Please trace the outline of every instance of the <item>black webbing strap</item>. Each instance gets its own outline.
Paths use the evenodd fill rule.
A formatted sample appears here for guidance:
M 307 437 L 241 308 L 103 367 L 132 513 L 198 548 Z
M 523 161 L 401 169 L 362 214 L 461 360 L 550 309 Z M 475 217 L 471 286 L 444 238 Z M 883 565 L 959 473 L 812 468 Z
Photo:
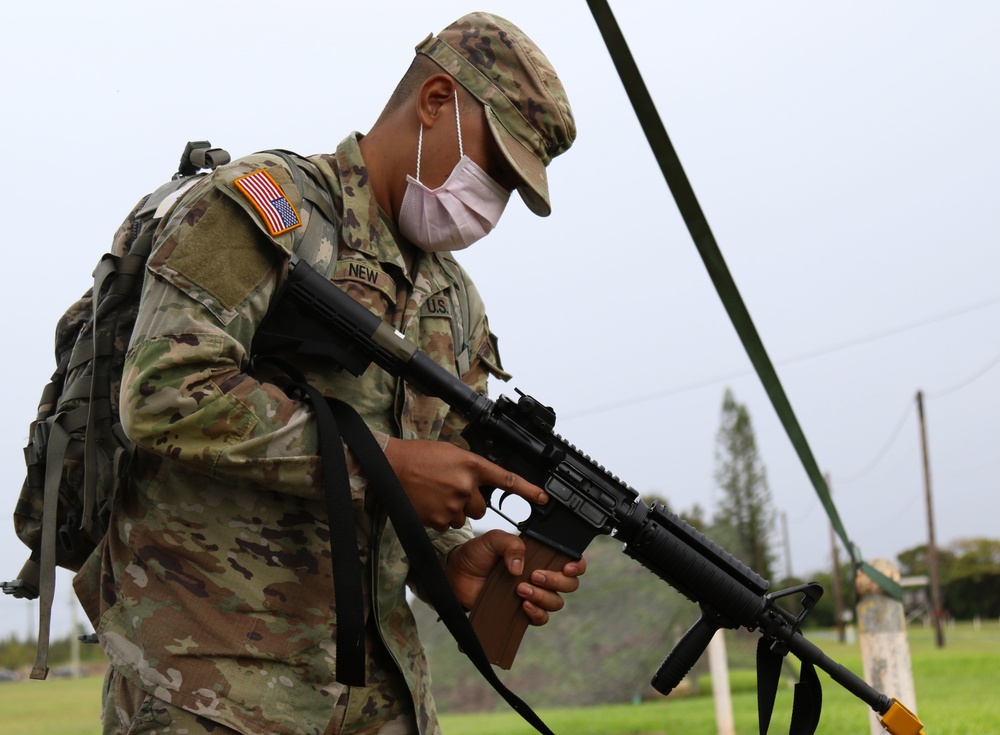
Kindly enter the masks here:
M 342 401 L 324 398 L 288 361 L 269 356 L 255 356 L 254 361 L 273 364 L 286 372 L 292 382 L 290 389 L 308 397 L 316 415 L 323 468 L 322 481 L 330 534 L 337 622 L 336 680 L 350 686 L 364 686 L 365 662 L 362 574 L 348 473 L 343 448 L 345 442 L 358 460 L 394 528 L 413 569 L 440 618 L 481 674 L 514 710 L 541 733 L 551 735 L 551 731 L 532 709 L 503 684 L 494 671 L 464 610 L 452 591 L 437 554 L 421 522 L 372 433 L 357 411 Z
M 858 549 L 848 537 L 815 458 L 713 235 L 707 221 L 621 31 L 606 0 L 588 0 L 589 6 L 653 153 L 721 300 L 794 448 L 834 528 L 851 557 L 855 567 L 860 567 L 887 593 L 901 600 L 902 592 L 898 584 L 863 560 Z
M 317 422 L 319 453 L 322 460 L 322 486 L 329 529 L 333 574 L 336 618 L 336 681 L 349 686 L 365 686 L 365 625 L 363 603 L 362 570 L 349 478 L 340 430 L 327 401 L 317 389 L 309 384 L 301 373 L 285 360 L 267 356 L 254 356 L 255 363 L 268 362 L 284 370 L 292 381 L 291 388 L 309 399 Z
M 795 685 L 790 735 L 812 735 L 818 727 L 822 704 L 822 689 L 814 666 L 806 661 L 801 661 L 800 681 Z
M 335 399 L 329 399 L 328 403 L 345 440 L 362 466 L 370 484 L 387 514 L 409 560 L 411 569 L 416 573 L 441 620 L 480 673 L 514 710 L 541 733 L 551 735 L 551 731 L 533 710 L 502 683 L 493 669 L 461 605 L 458 601 L 448 581 L 436 551 L 399 481 L 366 423 L 350 405 Z
M 300 385 L 309 397 L 316 415 L 323 467 L 322 478 L 329 528 L 333 570 L 337 634 L 336 677 L 338 682 L 351 686 L 365 686 L 365 626 L 363 604 L 362 571 L 349 479 L 340 431 L 327 402 L 317 389 L 303 381 Z
M 813 735 L 818 727 L 821 712 L 822 694 L 820 682 L 813 665 L 803 660 L 801 665 L 799 682 L 795 685 L 791 720 L 789 731 L 790 735 Z M 773 640 L 763 636 L 758 639 L 756 660 L 758 685 L 757 695 L 758 703 L 759 735 L 767 735 L 780 679 L 783 660 L 783 655 L 772 650 Z
M 773 641 L 762 636 L 758 639 L 756 655 L 758 713 L 760 735 L 767 735 L 775 701 L 777 690 L 781 675 L 782 657 L 772 652 L 770 648 Z

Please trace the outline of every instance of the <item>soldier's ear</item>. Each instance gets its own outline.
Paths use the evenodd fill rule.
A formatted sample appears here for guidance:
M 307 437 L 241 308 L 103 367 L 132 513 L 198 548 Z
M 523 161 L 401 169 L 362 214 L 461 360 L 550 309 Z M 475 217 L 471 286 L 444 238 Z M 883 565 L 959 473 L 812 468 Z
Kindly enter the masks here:
M 417 95 L 416 110 L 419 121 L 426 128 L 432 128 L 441 117 L 443 107 L 446 111 L 454 106 L 454 98 L 456 87 L 456 82 L 450 75 L 439 73 L 428 78 L 421 87 Z M 453 125 L 453 117 L 447 118 Z

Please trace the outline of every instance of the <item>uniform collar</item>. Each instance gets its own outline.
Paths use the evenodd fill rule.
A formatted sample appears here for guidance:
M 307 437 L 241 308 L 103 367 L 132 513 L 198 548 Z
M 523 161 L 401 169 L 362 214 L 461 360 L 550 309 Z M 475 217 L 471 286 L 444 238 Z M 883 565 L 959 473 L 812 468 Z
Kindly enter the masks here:
M 355 132 L 348 136 L 338 145 L 331 164 L 330 188 L 334 193 L 342 219 L 340 225 L 342 241 L 349 247 L 381 261 L 393 262 L 399 257 L 398 246 L 382 222 L 379 208 L 372 194 L 367 169 L 358 144 L 361 135 Z
M 417 274 L 425 278 L 431 290 L 438 290 L 447 284 L 449 268 L 443 261 L 453 261 L 451 255 L 429 254 L 418 251 L 413 258 L 405 258 L 398 240 L 400 236 L 390 216 L 382 211 L 372 194 L 367 169 L 359 145 L 362 134 L 355 132 L 345 138 L 338 146 L 332 161 L 326 157 L 330 165 L 324 172 L 341 216 L 341 239 L 346 246 L 384 263 L 396 265 L 412 283 L 417 280 Z

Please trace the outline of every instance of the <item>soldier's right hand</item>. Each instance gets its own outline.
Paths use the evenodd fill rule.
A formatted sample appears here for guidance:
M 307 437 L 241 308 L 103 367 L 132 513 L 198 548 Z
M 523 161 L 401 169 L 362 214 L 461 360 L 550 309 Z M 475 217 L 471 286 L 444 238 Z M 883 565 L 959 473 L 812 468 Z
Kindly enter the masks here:
M 462 527 L 468 518 L 479 519 L 486 513 L 486 501 L 479 490 L 481 486 L 495 487 L 522 497 L 533 503 L 544 504 L 548 499 L 544 491 L 515 474 L 504 469 L 475 454 L 445 442 L 422 440 L 403 440 L 391 438 L 385 450 L 386 457 L 396 474 L 423 524 L 438 531 Z

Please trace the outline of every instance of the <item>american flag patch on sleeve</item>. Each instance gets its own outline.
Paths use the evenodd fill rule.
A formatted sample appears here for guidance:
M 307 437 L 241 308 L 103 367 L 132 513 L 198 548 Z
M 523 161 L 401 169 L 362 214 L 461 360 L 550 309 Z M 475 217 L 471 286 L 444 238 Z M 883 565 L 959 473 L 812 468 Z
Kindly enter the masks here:
M 283 191 L 266 170 L 262 169 L 236 179 L 234 183 L 251 202 L 264 219 L 271 234 L 276 236 L 300 226 L 301 222 L 298 213 L 285 195 Z

